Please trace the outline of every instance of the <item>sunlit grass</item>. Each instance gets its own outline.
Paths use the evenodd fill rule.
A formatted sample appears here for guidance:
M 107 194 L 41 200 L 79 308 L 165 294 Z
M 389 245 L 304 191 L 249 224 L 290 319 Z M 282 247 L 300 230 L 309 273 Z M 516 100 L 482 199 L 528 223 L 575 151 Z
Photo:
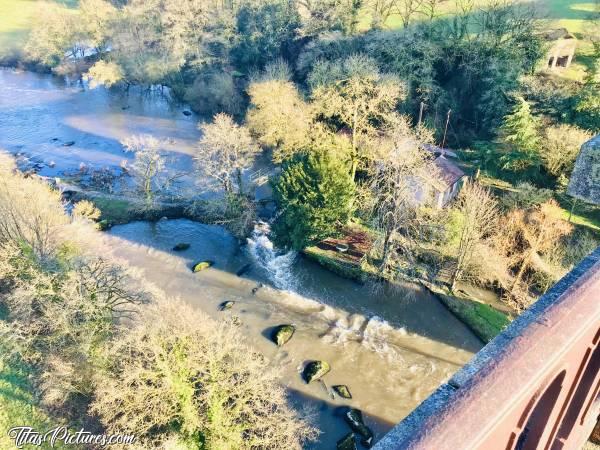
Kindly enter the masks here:
M 4 58 L 19 55 L 24 47 L 33 24 L 39 9 L 40 0 L 0 0 L 0 58 Z M 56 3 L 64 4 L 67 7 L 73 7 L 77 4 L 77 0 L 56 0 Z
M 563 27 L 574 33 L 580 33 L 585 31 L 585 25 L 590 19 L 595 7 L 593 2 L 583 2 L 576 0 L 538 0 L 537 6 L 548 28 L 554 28 Z M 437 11 L 438 18 L 450 17 L 457 12 L 454 1 L 446 1 L 441 4 Z M 402 27 L 402 21 L 399 15 L 395 14 L 390 16 L 386 23 L 386 28 L 391 29 L 397 29 Z M 368 14 L 363 14 L 361 18 L 360 28 L 365 29 L 370 24 L 370 18 Z M 475 11 L 484 8 L 489 2 L 489 0 L 475 0 Z

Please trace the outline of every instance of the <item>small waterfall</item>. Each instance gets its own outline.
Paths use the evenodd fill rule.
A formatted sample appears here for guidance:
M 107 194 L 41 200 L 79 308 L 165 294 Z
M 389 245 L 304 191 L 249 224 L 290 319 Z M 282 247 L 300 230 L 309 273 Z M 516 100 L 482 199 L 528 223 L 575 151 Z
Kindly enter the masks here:
M 257 265 L 264 270 L 269 280 L 273 283 L 276 288 L 284 290 L 296 291 L 298 287 L 298 280 L 292 272 L 292 267 L 297 257 L 297 253 L 293 251 L 285 252 L 276 249 L 269 237 L 271 229 L 267 222 L 259 221 L 255 226 L 250 238 L 247 239 L 249 253 Z

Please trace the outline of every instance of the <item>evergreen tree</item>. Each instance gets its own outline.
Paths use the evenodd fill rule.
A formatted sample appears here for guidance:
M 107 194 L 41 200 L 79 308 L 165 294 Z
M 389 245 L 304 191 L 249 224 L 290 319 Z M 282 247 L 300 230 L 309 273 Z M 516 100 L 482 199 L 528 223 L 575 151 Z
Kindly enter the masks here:
M 276 220 L 273 227 L 276 243 L 282 246 L 300 249 L 332 234 L 338 226 L 346 223 L 351 215 L 354 192 L 354 184 L 348 172 L 348 167 L 327 151 L 315 151 L 295 158 L 286 164 L 283 171 L 274 185 L 274 194 L 281 213 Z
M 596 132 L 600 131 L 600 58 L 595 62 L 591 71 L 587 74 L 584 85 L 577 97 L 575 108 L 576 113 L 576 122 L 581 127 Z
M 529 103 L 522 97 L 517 97 L 517 103 L 511 113 L 505 116 L 503 124 L 501 129 L 503 134 L 503 140 L 509 147 L 508 151 L 501 159 L 503 164 L 503 168 L 513 170 L 522 170 L 532 166 L 539 166 L 539 151 L 540 139 L 538 129 L 538 120 L 532 115 Z

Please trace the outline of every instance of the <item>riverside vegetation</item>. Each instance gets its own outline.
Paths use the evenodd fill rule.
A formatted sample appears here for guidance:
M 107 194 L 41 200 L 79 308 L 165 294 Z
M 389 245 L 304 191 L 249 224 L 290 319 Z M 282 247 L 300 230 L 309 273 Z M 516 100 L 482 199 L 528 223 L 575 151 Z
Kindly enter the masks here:
M 545 24 L 532 4 L 509 0 L 470 1 L 453 0 L 453 14 L 443 14 L 446 1 L 374 2 L 260 0 L 229 4 L 204 0 L 121 1 L 83 0 L 70 10 L 48 4 L 41 23 L 32 30 L 22 61 L 63 74 L 81 74 L 91 85 L 123 90 L 135 85 L 168 87 L 172 96 L 183 101 L 205 117 L 195 155 L 194 178 L 218 199 L 185 199 L 186 213 L 227 225 L 238 238 L 248 234 L 258 214 L 254 177 L 246 175 L 258 156 L 265 152 L 272 161 L 271 185 L 277 209 L 271 226 L 278 246 L 303 251 L 336 270 L 362 279 L 366 275 L 392 282 L 406 278 L 422 280 L 435 291 L 487 341 L 508 322 L 505 313 L 518 314 L 600 243 L 600 210 L 574 202 L 565 192 L 580 145 L 600 130 L 600 9 L 591 9 L 588 26 L 577 34 L 586 53 L 581 78 L 545 70 L 547 44 L 541 36 Z M 134 162 L 123 169 L 132 182 L 139 209 L 152 212 L 177 196 L 173 187 L 182 174 L 171 172 L 161 151 L 164 143 L 149 134 L 123 140 L 124 147 L 135 155 Z M 462 167 L 472 176 L 453 203 L 443 210 L 415 201 L 415 185 L 430 185 L 441 175 L 431 168 L 432 153 L 425 150 L 435 143 L 456 149 Z M 156 418 L 158 425 L 147 432 L 147 439 L 168 439 L 164 429 L 183 442 L 227 435 L 232 430 L 213 430 L 190 412 L 190 402 L 199 402 L 184 385 L 177 394 L 177 417 Z M 360 233 L 370 245 L 357 262 L 348 264 L 341 253 L 323 251 L 315 245 L 327 238 L 344 238 Z M 128 370 L 140 370 L 138 361 L 124 359 L 121 367 L 96 348 L 96 334 L 87 336 L 96 366 L 105 368 L 114 389 L 127 382 Z M 94 404 L 94 384 L 82 379 L 81 395 L 101 426 L 123 425 L 125 418 L 113 416 L 116 399 Z M 291 430 L 296 436 L 290 447 L 314 435 L 314 430 L 285 409 L 288 418 L 264 448 L 280 448 L 282 435 Z M 121 320 L 119 311 L 111 311 L 101 334 L 119 340 L 123 350 L 136 335 L 160 336 L 166 329 L 148 325 L 121 338 L 113 324 Z M 63 278 L 80 276 L 66 247 L 49 255 Z M 494 291 L 502 305 L 469 302 L 464 293 L 471 284 Z M 162 358 L 151 339 L 142 353 Z M 97 213 L 89 204 L 78 209 L 91 221 Z M 140 308 L 141 298 L 127 296 L 126 306 Z M 271 398 L 273 408 L 285 408 L 282 395 Z M 388 30 L 391 17 L 403 23 L 401 28 Z M 132 418 L 145 406 L 131 403 Z M 260 362 L 252 357 L 243 363 L 259 368 Z M 208 331 L 197 340 L 211 345 Z M 36 367 L 44 375 L 46 362 Z M 132 402 L 144 400 L 132 393 Z
M 544 24 L 534 5 L 513 0 L 495 0 L 479 3 L 456 0 L 449 15 L 441 1 L 392 3 L 296 2 L 265 0 L 232 5 L 199 0 L 149 2 L 132 1 L 81 0 L 73 10 L 49 4 L 43 20 L 32 31 L 22 59 L 51 69 L 56 73 L 81 73 L 94 86 L 164 85 L 199 112 L 214 118 L 199 125 L 203 135 L 196 149 L 197 175 L 209 188 L 223 193 L 225 201 L 195 202 L 187 210 L 228 226 L 239 236 L 247 235 L 257 214 L 253 178 L 242 177 L 260 152 L 268 152 L 282 173 L 271 180 L 279 212 L 273 226 L 277 244 L 301 250 L 331 236 L 340 236 L 349 222 L 368 228 L 373 244 L 360 265 L 375 268 L 378 276 L 390 280 L 417 272 L 432 281 L 449 269 L 449 287 L 454 290 L 459 282 L 475 283 L 494 290 L 516 313 L 525 308 L 597 243 L 598 209 L 576 205 L 564 192 L 580 145 L 599 130 L 599 8 L 590 10 L 587 31 L 578 35 L 586 51 L 584 75 L 578 82 L 543 70 L 548 43 L 541 36 Z M 415 184 L 432 184 L 436 177 L 426 145 L 443 142 L 457 149 L 464 168 L 478 176 L 477 185 L 464 190 L 454 206 L 441 211 L 413 202 Z M 158 140 L 151 136 L 133 136 L 122 144 L 136 155 L 129 170 L 147 209 L 157 205 L 180 174 L 167 173 Z M 392 16 L 401 19 L 402 29 L 388 30 L 385 26 Z M 509 231 L 495 227 L 500 216 L 512 225 Z M 541 232 L 544 242 L 532 242 L 527 236 Z M 329 260 L 328 266 L 344 266 Z
M 2 382 L 15 396 L 0 396 L 0 425 L 6 430 L 18 423 L 39 426 L 39 431 L 61 422 L 90 431 L 136 434 L 136 448 L 162 447 L 177 448 L 300 448 L 303 442 L 316 436 L 316 430 L 290 407 L 276 373 L 259 354 L 246 345 L 234 325 L 227 322 L 215 322 L 182 302 L 167 297 L 126 267 L 82 249 L 93 248 L 96 232 L 93 221 L 100 213 L 91 203 L 84 201 L 75 204 L 70 215 L 66 213 L 59 192 L 50 189 L 45 182 L 26 178 L 15 170 L 9 157 L 0 159 L 0 268 L 2 317 L 0 328 Z M 3 449 L 13 447 L 6 434 L 0 437 Z

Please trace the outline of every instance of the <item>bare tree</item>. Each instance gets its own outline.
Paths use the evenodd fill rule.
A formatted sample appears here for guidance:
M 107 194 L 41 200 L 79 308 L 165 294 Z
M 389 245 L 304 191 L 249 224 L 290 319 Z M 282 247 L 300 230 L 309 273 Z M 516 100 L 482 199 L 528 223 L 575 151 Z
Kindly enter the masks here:
M 137 188 L 144 200 L 144 204 L 146 208 L 151 208 L 155 205 L 156 197 L 168 186 L 172 179 L 168 177 L 165 170 L 166 162 L 161 150 L 164 143 L 158 139 L 150 135 L 136 135 L 123 140 L 122 144 L 127 151 L 134 153 L 134 160 L 132 165 L 126 167 L 134 178 Z
M 427 200 L 428 190 L 436 175 L 436 168 L 431 164 L 430 155 L 421 148 L 422 144 L 430 138 L 422 129 L 412 130 L 406 118 L 396 124 L 392 133 L 379 143 L 371 165 L 370 187 L 373 194 L 374 209 L 373 214 L 377 226 L 383 235 L 381 271 L 389 270 L 393 248 L 398 248 L 407 258 L 412 259 L 412 245 L 415 238 L 420 236 L 423 224 L 419 212 L 420 205 Z
M 203 441 L 206 448 L 257 449 L 300 449 L 303 443 L 316 436 L 316 431 L 290 408 L 287 402 L 284 389 L 273 370 L 262 356 L 243 344 L 242 337 L 231 323 L 217 323 L 180 301 L 161 299 L 157 304 L 146 309 L 142 318 L 114 342 L 109 357 L 114 363 L 111 373 L 100 377 L 92 410 L 97 413 L 109 432 L 134 432 L 146 448 L 161 448 L 166 441 L 182 443 L 191 439 Z
M 373 28 L 384 28 L 387 21 L 391 15 L 395 12 L 396 8 L 396 0 L 371 0 L 369 4 L 371 11 L 372 16 L 371 21 Z
M 212 123 L 204 123 L 199 126 L 202 133 L 195 156 L 197 167 L 208 177 L 216 181 L 228 195 L 234 194 L 243 195 L 244 191 L 242 173 L 252 165 L 255 157 L 261 150 L 254 142 L 249 132 L 246 128 L 235 123 L 232 117 L 226 114 L 221 113 L 215 115 Z
M 16 243 L 28 245 L 35 254 L 43 259 L 52 255 L 55 251 L 58 245 L 56 233 L 58 229 L 69 223 L 69 219 L 65 214 L 60 192 L 50 189 L 46 183 L 40 179 L 27 178 L 22 174 L 16 171 L 12 160 L 9 156 L 0 155 L 0 243 Z
M 273 160 L 277 163 L 289 158 L 305 146 L 309 138 L 309 131 L 312 119 L 310 107 L 304 100 L 296 87 L 289 79 L 291 75 L 288 65 L 282 62 L 277 62 L 267 66 L 264 73 L 259 77 L 253 80 L 248 89 L 252 106 L 249 110 L 247 116 L 247 124 L 253 134 L 257 135 L 260 143 L 273 148 Z
M 439 8 L 444 0 L 422 0 L 420 12 L 427 18 L 432 21 L 440 15 Z
M 451 280 L 451 286 L 453 290 L 456 283 L 461 277 L 465 269 L 472 261 L 477 246 L 496 229 L 498 213 L 497 202 L 489 190 L 476 183 L 471 182 L 467 182 L 459 195 L 458 202 L 456 206 L 456 210 L 460 216 L 460 225 L 459 238 L 456 256 L 456 263 Z
M 511 289 L 507 294 L 510 301 L 520 310 L 529 305 L 528 287 L 524 281 L 526 273 L 535 266 L 539 266 L 544 253 L 555 246 L 560 238 L 570 233 L 573 228 L 569 223 L 560 218 L 560 209 L 554 200 L 549 200 L 543 204 L 526 210 L 513 210 L 505 217 L 501 231 L 496 238 L 496 245 L 503 253 L 509 257 L 511 267 L 515 270 Z
M 415 16 L 419 14 L 422 8 L 423 4 L 423 0 L 396 0 L 396 11 L 400 18 L 404 27 L 409 26 Z
M 312 88 L 312 93 L 318 113 L 341 122 L 351 132 L 351 175 L 354 180 L 359 163 L 367 158 L 369 147 L 367 143 L 377 134 L 377 129 L 372 124 L 376 122 L 384 126 L 396 117 L 395 108 L 404 95 L 404 87 L 398 78 L 380 72 L 376 63 L 372 58 L 358 53 L 340 61 L 321 61 L 316 64 L 309 78 L 309 83 Z

